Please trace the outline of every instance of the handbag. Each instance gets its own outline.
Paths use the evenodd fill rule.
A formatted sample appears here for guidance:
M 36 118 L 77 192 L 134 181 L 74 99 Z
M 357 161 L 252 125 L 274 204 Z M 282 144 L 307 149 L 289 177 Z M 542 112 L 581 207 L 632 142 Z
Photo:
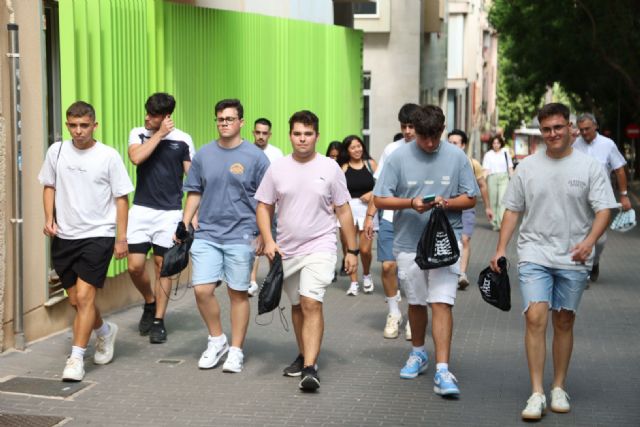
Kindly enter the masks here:
M 280 253 L 276 252 L 271 265 L 270 269 L 261 286 L 258 299 L 258 314 L 261 315 L 272 311 L 278 307 L 280 303 L 284 277 L 282 259 Z
M 511 307 L 510 288 L 510 281 L 509 281 L 507 261 L 505 257 L 500 257 L 497 262 L 500 272 L 495 272 L 489 266 L 481 271 L 478 280 L 479 291 L 484 301 L 504 311 L 510 311 Z
M 460 253 L 455 234 L 442 207 L 437 204 L 433 209 L 431 215 L 427 224 L 423 231 L 417 247 L 415 261 L 422 270 L 433 269 L 451 265 L 458 261 Z
M 166 251 L 164 255 L 160 276 L 163 277 L 169 277 L 180 273 L 189 265 L 189 251 L 194 239 L 193 230 L 190 226 L 190 229 L 182 240 Z M 181 221 L 180 224 L 184 224 Z

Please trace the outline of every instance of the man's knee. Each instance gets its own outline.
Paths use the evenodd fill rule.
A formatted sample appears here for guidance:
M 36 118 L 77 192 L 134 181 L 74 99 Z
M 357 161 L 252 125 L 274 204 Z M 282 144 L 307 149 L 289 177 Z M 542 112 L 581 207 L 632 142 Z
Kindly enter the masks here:
M 316 300 L 307 297 L 301 296 L 300 301 L 300 305 L 302 312 L 306 315 L 312 314 L 316 314 L 322 311 L 322 303 Z
M 548 311 L 549 309 L 549 303 L 545 301 L 539 302 L 530 302 L 525 313 L 526 324 L 528 329 L 535 330 L 546 329 Z
M 575 318 L 575 313 L 570 310 L 561 309 L 563 310 L 555 311 L 553 313 L 553 323 L 554 329 L 559 331 L 566 332 L 572 330 L 574 324 Z
M 382 271 L 384 275 L 396 275 L 397 273 L 397 264 L 393 261 L 384 261 L 382 264 Z
M 131 276 L 139 277 L 143 275 L 145 271 L 145 264 L 144 259 L 141 263 L 137 258 L 130 258 L 128 261 L 128 271 Z

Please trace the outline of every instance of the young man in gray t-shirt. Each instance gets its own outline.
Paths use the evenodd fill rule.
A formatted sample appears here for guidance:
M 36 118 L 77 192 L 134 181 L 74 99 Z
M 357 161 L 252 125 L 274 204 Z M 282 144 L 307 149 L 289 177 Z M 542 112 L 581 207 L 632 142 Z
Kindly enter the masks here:
M 532 393 L 522 414 L 522 419 L 533 420 L 540 419 L 546 410 L 546 399 L 542 383 L 546 350 L 545 346 L 548 311 L 552 309 L 554 372 L 551 394 L 551 408 L 554 412 L 565 413 L 570 411 L 569 398 L 564 389 L 573 343 L 573 327 L 576 313 L 593 261 L 595 243 L 606 229 L 610 218 L 610 210 L 616 203 L 610 186 L 602 168 L 597 161 L 572 148 L 568 108 L 562 104 L 552 103 L 544 106 L 537 115 L 547 151 L 537 152 L 520 163 L 515 176 L 511 179 L 503 200 L 506 209 L 502 222 L 496 253 L 491 262 L 492 270 L 499 271 L 496 261 L 505 254 L 508 243 L 517 225 L 520 213 L 524 213 L 518 240 L 518 270 L 526 324 L 525 345 L 532 388 Z
M 433 318 L 432 334 L 434 341 L 437 368 L 434 380 L 434 390 L 437 394 L 455 397 L 460 393 L 456 379 L 448 369 L 453 323 L 452 312 L 458 284 L 459 262 L 451 266 L 422 271 L 415 262 L 416 247 L 434 206 L 442 205 L 459 241 L 462 229 L 461 212 L 474 206 L 479 191 L 469 162 L 464 152 L 450 144 L 440 141 L 444 126 L 444 115 L 440 107 L 427 105 L 419 108 L 411 114 L 411 119 L 417 139 L 399 148 L 390 156 L 374 189 L 374 201 L 376 208 L 394 210 L 394 253 L 397 263 L 399 280 L 407 296 L 413 348 L 405 365 L 400 372 L 401 378 L 409 379 L 414 378 L 427 370 L 428 360 L 424 345 L 427 322 L 427 304 L 431 306 Z M 432 202 L 423 202 L 423 196 L 432 194 L 436 196 Z

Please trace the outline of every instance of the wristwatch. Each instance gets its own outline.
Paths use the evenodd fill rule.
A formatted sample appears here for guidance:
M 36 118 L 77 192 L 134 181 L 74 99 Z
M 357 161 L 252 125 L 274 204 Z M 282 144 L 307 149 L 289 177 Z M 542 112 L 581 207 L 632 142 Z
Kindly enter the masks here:
M 353 255 L 358 256 L 360 252 L 360 250 L 358 249 L 347 249 L 347 251 L 346 252 Z

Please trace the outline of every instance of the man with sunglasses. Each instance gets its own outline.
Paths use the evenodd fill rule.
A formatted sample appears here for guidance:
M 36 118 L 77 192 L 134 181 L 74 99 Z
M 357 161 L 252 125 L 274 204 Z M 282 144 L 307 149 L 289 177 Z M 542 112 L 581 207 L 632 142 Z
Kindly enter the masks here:
M 247 292 L 250 286 L 250 276 L 255 253 L 263 250 L 256 223 L 256 202 L 254 195 L 269 165 L 269 160 L 263 152 L 253 144 L 242 139 L 240 131 L 244 124 L 242 103 L 236 99 L 226 99 L 218 102 L 215 107 L 216 120 L 219 138 L 202 147 L 195 155 L 184 188 L 188 193 L 183 219 L 185 229 L 198 211 L 198 225 L 191 251 L 193 271 L 192 279 L 197 305 L 208 330 L 208 344 L 198 363 L 200 369 L 209 369 L 215 367 L 222 356 L 229 353 L 223 367 L 224 372 L 239 373 L 243 367 L 244 355 L 242 349 L 249 321 L 250 307 Z M 223 280 L 226 284 L 230 303 L 231 329 L 231 348 L 222 329 L 219 304 L 215 292 L 217 287 Z M 176 234 L 177 239 L 185 238 L 180 234 L 177 229 Z

